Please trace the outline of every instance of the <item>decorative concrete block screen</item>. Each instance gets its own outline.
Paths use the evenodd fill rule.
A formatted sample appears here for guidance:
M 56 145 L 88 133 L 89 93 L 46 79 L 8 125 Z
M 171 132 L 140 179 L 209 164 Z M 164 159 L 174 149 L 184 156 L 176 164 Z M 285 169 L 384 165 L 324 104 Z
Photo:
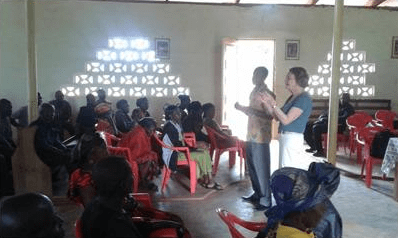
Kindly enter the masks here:
M 135 97 L 174 97 L 180 94 L 184 94 L 189 95 L 190 89 L 182 86 L 180 77 L 171 73 L 170 59 L 156 59 L 154 47 L 148 39 L 136 38 L 112 38 L 108 40 L 108 48 L 98 50 L 96 54 L 96 59 L 85 64 L 85 72 L 74 75 L 72 85 L 64 85 L 61 89 L 66 96 L 75 97 L 91 93 L 97 96 L 96 91 L 101 88 L 106 90 L 108 97 L 120 98 Z
M 366 85 L 366 74 L 375 72 L 375 63 L 366 63 L 366 52 L 362 51 L 355 51 L 355 40 L 350 39 L 343 41 L 341 59 L 339 95 L 346 92 L 353 96 L 360 98 L 363 97 L 374 97 L 374 85 Z M 331 78 L 331 67 L 332 53 L 330 52 L 327 56 L 327 63 L 321 63 L 318 67 L 318 74 L 310 76 L 309 85 L 306 90 L 310 95 L 321 98 L 324 97 L 329 97 Z

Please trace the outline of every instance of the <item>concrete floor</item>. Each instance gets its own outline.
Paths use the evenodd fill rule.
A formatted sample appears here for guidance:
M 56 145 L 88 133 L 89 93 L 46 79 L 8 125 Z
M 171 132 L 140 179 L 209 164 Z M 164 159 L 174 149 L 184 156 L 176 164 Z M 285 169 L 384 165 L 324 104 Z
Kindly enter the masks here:
M 253 210 L 252 205 L 241 200 L 241 196 L 251 194 L 251 185 L 247 174 L 240 174 L 239 159 L 233 169 L 229 170 L 227 166 L 227 154 L 221 158 L 220 170 L 216 178 L 226 189 L 219 191 L 206 189 L 198 185 L 196 195 L 190 196 L 187 187 L 189 181 L 179 174 L 171 179 L 164 194 L 157 192 L 152 194 L 154 203 L 157 208 L 177 214 L 182 218 L 193 237 L 202 238 L 216 238 L 230 237 L 228 229 L 215 212 L 216 208 L 224 208 L 232 212 L 242 219 L 254 221 L 266 221 L 264 213 Z M 358 177 L 360 166 L 355 164 L 354 160 L 349 160 L 341 150 L 338 154 L 337 167 L 341 169 L 342 173 L 340 185 L 331 200 L 339 212 L 343 220 L 343 238 L 362 238 L 366 237 L 391 238 L 398 237 L 398 203 L 392 199 L 392 181 L 386 181 L 374 180 L 374 184 L 371 189 L 366 188 L 365 183 Z M 74 237 L 73 230 L 73 223 L 83 210 L 62 199 L 54 199 L 59 212 L 64 218 L 67 231 L 67 237 Z M 277 142 L 273 141 L 271 145 L 271 170 L 276 169 L 277 153 Z M 302 155 L 309 161 L 318 159 L 307 153 Z M 252 237 L 256 234 L 245 231 L 241 231 L 248 237 Z M 380 167 L 376 167 L 373 172 L 378 172 Z M 155 182 L 159 184 L 160 178 Z

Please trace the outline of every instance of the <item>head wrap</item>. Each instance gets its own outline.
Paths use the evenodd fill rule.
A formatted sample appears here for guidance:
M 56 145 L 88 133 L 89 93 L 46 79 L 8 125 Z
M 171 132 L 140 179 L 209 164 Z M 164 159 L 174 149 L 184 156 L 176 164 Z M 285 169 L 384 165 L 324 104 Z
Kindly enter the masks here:
M 339 170 L 332 165 L 327 163 L 318 163 L 312 162 L 308 171 L 300 169 L 287 167 L 275 171 L 271 177 L 271 189 L 277 204 L 265 212 L 268 219 L 268 225 L 264 232 L 267 234 L 269 228 L 273 228 L 278 222 L 283 220 L 285 216 L 291 212 L 298 212 L 305 211 L 312 208 L 328 199 L 338 187 L 340 180 Z

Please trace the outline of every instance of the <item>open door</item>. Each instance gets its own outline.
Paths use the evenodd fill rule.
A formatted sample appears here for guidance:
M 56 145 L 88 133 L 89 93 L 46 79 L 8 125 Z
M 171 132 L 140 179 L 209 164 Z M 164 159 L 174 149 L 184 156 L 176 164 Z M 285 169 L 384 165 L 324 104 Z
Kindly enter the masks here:
M 269 72 L 268 76 L 265 82 L 270 89 L 273 90 L 275 53 L 275 40 L 263 40 L 259 39 L 251 40 L 243 40 L 225 39 L 223 42 L 223 75 L 222 94 L 223 92 L 222 124 L 228 125 L 232 131 L 233 135 L 237 136 L 241 139 L 245 140 L 246 138 L 248 117 L 240 111 L 236 110 L 234 106 L 237 101 L 242 105 L 249 106 L 249 96 L 254 86 L 252 82 L 252 76 L 253 72 L 256 67 L 263 66 L 267 68 Z

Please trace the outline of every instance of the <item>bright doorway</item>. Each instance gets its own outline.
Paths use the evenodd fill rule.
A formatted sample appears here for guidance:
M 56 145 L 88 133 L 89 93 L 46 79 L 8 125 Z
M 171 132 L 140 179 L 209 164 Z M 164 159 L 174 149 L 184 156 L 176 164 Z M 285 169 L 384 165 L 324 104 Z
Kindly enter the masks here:
M 234 136 L 237 136 L 241 139 L 246 139 L 248 117 L 243 113 L 235 109 L 234 105 L 238 101 L 241 105 L 248 106 L 249 104 L 249 96 L 254 86 L 252 82 L 252 76 L 253 72 L 256 67 L 263 66 L 267 68 L 269 72 L 268 76 L 265 82 L 270 89 L 273 90 L 275 55 L 275 40 L 264 40 L 260 39 L 252 40 L 228 40 L 224 41 L 223 68 L 223 101 L 222 124 L 228 125 L 232 131 Z

